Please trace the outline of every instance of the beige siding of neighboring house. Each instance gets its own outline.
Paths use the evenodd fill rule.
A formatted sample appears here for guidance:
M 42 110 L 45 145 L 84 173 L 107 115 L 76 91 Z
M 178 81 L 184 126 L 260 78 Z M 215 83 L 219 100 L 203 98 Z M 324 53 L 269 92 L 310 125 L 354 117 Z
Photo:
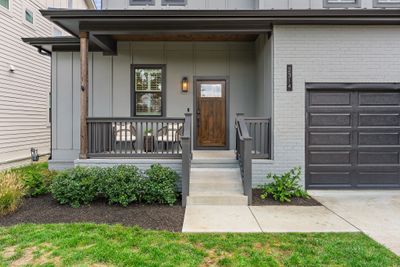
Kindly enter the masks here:
M 48 154 L 50 150 L 49 96 L 51 85 L 50 73 L 51 63 L 50 57 L 41 55 L 31 46 L 22 42 L 21 37 L 41 37 L 52 36 L 55 26 L 42 16 L 38 10 L 50 7 L 67 7 L 68 0 L 11 0 L 9 9 L 0 6 L 0 130 L 0 164 L 11 161 L 19 160 L 30 157 L 30 147 L 38 148 L 40 154 Z M 33 12 L 33 25 L 25 20 L 25 12 L 26 8 Z M 75 6 L 86 8 L 85 0 L 74 0 Z M 12 65 L 15 72 L 9 71 Z

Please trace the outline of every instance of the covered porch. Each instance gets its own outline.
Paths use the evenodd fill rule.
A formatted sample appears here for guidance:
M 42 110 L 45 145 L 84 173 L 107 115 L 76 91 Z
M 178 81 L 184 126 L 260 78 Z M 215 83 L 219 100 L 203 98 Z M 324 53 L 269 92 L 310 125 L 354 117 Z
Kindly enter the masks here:
M 270 24 L 258 18 L 223 16 L 216 12 L 209 14 L 197 12 L 183 16 L 178 12 L 156 12 L 152 15 L 134 11 L 119 12 L 103 11 L 99 12 L 63 11 L 42 11 L 41 13 L 75 36 L 55 39 L 36 39 L 25 40 L 43 52 L 52 53 L 53 71 L 53 103 L 57 104 L 53 112 L 53 159 L 71 159 L 75 164 L 84 165 L 92 160 L 108 160 L 146 159 L 155 163 L 159 160 L 181 160 L 182 193 L 184 206 L 188 195 L 193 150 L 235 150 L 237 163 L 240 167 L 245 194 L 251 202 L 252 174 L 252 159 L 271 159 L 271 123 L 272 97 L 271 75 L 272 54 L 269 42 L 272 30 Z

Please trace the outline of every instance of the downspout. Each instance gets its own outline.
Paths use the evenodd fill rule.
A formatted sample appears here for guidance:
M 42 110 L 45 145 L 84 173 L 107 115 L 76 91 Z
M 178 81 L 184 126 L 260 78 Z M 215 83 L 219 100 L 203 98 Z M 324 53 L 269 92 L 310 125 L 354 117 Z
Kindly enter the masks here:
M 52 63 L 53 65 L 52 58 L 50 61 L 50 99 L 49 97 L 50 105 L 49 119 L 50 127 L 50 151 L 49 160 L 53 159 L 52 158 L 53 144 L 52 139 L 53 141 L 53 129 L 52 125 L 53 119 L 52 115 L 53 109 L 52 93 L 53 91 L 53 83 L 52 76 L 53 78 L 52 71 Z M 38 50 L 39 54 L 46 56 L 48 56 L 51 58 L 52 54 L 51 52 L 43 49 L 44 48 L 39 47 Z

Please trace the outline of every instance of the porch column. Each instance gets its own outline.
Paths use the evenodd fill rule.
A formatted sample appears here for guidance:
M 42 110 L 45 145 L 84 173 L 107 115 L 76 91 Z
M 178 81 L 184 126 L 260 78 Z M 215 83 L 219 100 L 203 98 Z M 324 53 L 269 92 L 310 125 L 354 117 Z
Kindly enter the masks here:
M 80 107 L 80 159 L 86 159 L 88 155 L 88 127 L 87 123 L 88 111 L 88 51 L 88 32 L 80 32 L 80 64 L 81 84 Z

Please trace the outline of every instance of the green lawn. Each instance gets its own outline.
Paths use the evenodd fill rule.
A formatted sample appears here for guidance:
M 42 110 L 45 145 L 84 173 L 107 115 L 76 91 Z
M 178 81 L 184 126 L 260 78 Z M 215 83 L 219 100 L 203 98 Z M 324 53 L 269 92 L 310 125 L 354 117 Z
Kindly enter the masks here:
M 85 224 L 66 224 L 64 225 L 23 225 L 7 228 L 0 228 L 0 266 L 16 265 L 43 266 L 190 266 L 353 266 L 400 266 L 400 259 L 390 252 L 363 234 L 235 234 L 187 234 L 151 231 L 120 226 L 116 226 Z

